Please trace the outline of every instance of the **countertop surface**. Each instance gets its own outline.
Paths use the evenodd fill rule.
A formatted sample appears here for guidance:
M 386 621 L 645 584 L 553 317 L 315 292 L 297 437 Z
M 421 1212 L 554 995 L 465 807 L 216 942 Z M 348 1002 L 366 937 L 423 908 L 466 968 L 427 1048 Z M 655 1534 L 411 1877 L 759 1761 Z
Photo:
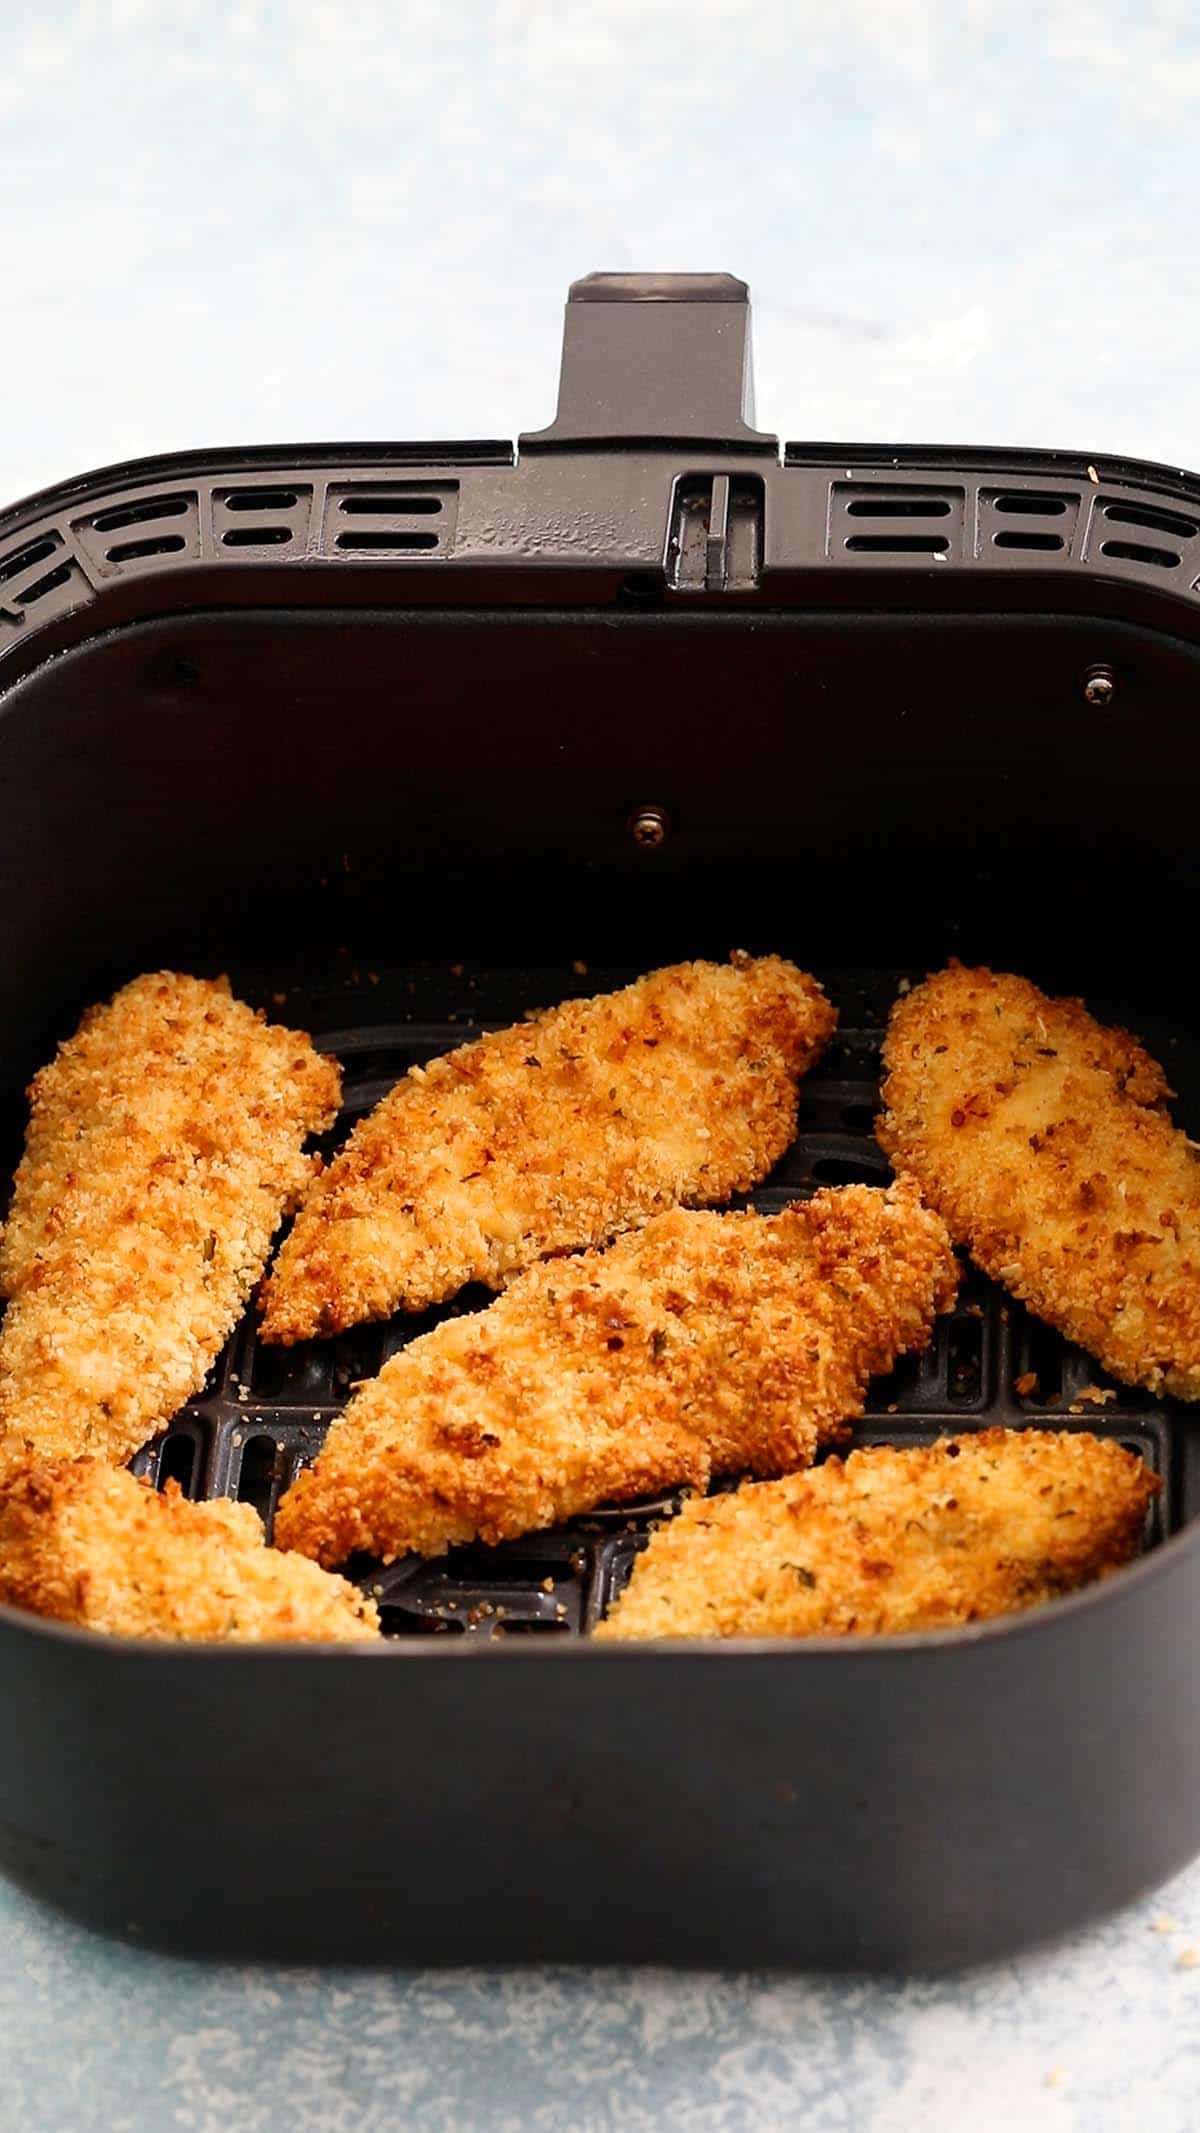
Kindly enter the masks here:
M 550 418 L 566 284 L 590 268 L 728 268 L 754 290 L 759 421 L 787 437 L 1033 442 L 1200 464 L 1200 317 L 1194 216 L 1200 161 L 1200 29 L 1178 0 L 838 0 L 477 0 L 454 9 L 437 0 L 51 0 L 5 14 L 0 89 L 1 499 L 130 454 L 249 440 L 509 435 Z M 839 2133 L 1105 2133 L 1128 2126 L 1178 2133 L 1200 2126 L 1200 1867 L 1135 1910 L 1050 1952 L 940 1982 L 646 1972 L 344 1973 L 200 1968 L 105 1944 L 0 1890 L 0 2125 L 31 2133 L 305 2133 L 576 2133 L 576 2129 Z
M 901 2133 L 1193 2133 L 1200 2121 L 1200 1866 L 1121 1918 L 1049 1951 L 939 1981 L 648 1970 L 366 1971 L 207 1967 L 100 1942 L 10 1891 L 0 1892 L 0 2126 L 43 2133 L 479 2133 Z

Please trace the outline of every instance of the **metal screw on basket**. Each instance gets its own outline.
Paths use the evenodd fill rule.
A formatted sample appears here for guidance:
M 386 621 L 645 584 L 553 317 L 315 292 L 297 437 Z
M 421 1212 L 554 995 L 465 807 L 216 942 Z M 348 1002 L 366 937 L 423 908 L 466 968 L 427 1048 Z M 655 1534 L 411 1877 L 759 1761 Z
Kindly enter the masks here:
M 644 850 L 658 849 L 665 842 L 670 830 L 670 820 L 665 810 L 657 806 L 647 806 L 636 809 L 629 819 L 628 828 L 634 842 Z
M 1096 664 L 1085 671 L 1082 681 L 1083 694 L 1086 702 L 1093 707 L 1104 707 L 1112 703 L 1116 690 L 1116 679 L 1112 668 L 1106 664 Z

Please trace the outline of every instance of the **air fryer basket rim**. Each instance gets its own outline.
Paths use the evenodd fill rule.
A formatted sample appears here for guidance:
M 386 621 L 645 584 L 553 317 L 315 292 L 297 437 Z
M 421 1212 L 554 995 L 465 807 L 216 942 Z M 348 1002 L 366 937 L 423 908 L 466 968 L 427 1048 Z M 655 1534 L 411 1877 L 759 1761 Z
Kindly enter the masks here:
M 127 620 L 227 604 L 312 603 L 318 596 L 336 604 L 565 604 L 631 597 L 674 605 L 842 607 L 857 601 L 966 613 L 989 605 L 1148 621 L 1194 641 L 1200 633 L 1200 478 L 1151 462 L 1066 452 L 914 446 L 786 444 L 754 428 L 746 285 L 730 275 L 619 275 L 591 275 L 574 285 L 566 309 L 558 414 L 548 429 L 507 440 L 372 445 L 239 447 L 128 461 L 53 486 L 0 513 L 0 688 L 41 659 Z

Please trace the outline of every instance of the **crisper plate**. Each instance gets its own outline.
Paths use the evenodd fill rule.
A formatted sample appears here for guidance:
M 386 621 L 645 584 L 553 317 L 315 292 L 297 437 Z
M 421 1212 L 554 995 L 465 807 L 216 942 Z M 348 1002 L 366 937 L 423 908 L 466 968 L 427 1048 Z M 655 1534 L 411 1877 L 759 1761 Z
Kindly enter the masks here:
M 1117 1439 L 1141 1455 L 1162 1479 L 1162 1491 L 1148 1516 L 1148 1545 L 1188 1520 L 1200 1504 L 1200 1467 L 1174 1406 L 1111 1381 L 1091 1358 L 1030 1317 L 978 1272 L 968 1270 L 954 1311 L 939 1320 L 931 1348 L 873 1386 L 855 1444 L 919 1445 L 943 1434 L 1000 1425 L 1084 1429 Z M 336 1339 L 283 1349 L 259 1343 L 250 1311 L 216 1364 L 204 1391 L 132 1465 L 160 1484 L 173 1477 L 192 1498 L 228 1496 L 254 1504 L 270 1527 L 280 1495 L 316 1452 L 356 1381 L 375 1374 L 389 1356 L 446 1317 L 487 1306 L 490 1292 L 473 1286 L 447 1307 L 354 1328 Z M 601 1509 L 584 1519 L 495 1548 L 473 1545 L 428 1562 L 412 1557 L 387 1568 L 360 1558 L 347 1567 L 379 1599 L 385 1634 L 496 1638 L 586 1635 L 628 1577 L 637 1550 L 674 1500 L 668 1495 L 635 1505 Z M 343 1063 L 345 1101 L 338 1123 L 320 1145 L 327 1155 L 407 1069 L 563 996 L 606 990 L 630 981 L 634 971 L 472 973 L 457 966 L 450 972 L 358 972 L 330 987 L 256 994 L 270 1015 L 312 1032 Z M 838 1032 L 821 1063 L 802 1083 L 797 1139 L 778 1167 L 749 1198 L 764 1213 L 827 1184 L 886 1182 L 891 1168 L 873 1138 L 881 1036 L 891 1002 L 907 975 L 822 976 L 841 1017 Z

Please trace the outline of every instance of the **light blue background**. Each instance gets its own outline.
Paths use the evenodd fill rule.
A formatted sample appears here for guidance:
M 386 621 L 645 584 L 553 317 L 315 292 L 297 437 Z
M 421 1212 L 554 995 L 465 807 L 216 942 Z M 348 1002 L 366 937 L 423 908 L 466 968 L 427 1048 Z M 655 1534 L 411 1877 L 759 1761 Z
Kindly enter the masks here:
M 586 0 L 299 0 L 291 6 L 212 0 L 0 0 L 0 500 L 126 454 L 232 441 L 512 434 L 551 415 L 565 285 L 589 268 L 727 267 L 754 286 L 760 420 L 788 436 L 1034 442 L 1200 463 L 1200 27 L 1183 0 L 1050 0 Z M 678 2128 L 687 2133 L 1014 2133 L 1188 2133 L 1200 2123 L 1200 1969 L 1176 1965 L 1200 1934 L 1200 1869 L 1160 1899 L 1059 1951 L 941 1985 L 626 1973 L 300 1974 L 195 1968 L 108 1947 L 0 1892 L 0 2128 L 32 2133 L 304 2133 L 483 2133 Z
M 1200 313 L 1196 267 L 1200 30 L 1185 0 L 594 0 L 75 0 L 0 0 L 0 289 L 0 493 L 7 497 L 115 457 L 194 444 L 298 438 L 512 435 L 553 410 L 561 304 L 569 279 L 594 267 L 726 267 L 750 279 L 756 299 L 760 415 L 790 436 L 1032 442 L 1200 461 Z

